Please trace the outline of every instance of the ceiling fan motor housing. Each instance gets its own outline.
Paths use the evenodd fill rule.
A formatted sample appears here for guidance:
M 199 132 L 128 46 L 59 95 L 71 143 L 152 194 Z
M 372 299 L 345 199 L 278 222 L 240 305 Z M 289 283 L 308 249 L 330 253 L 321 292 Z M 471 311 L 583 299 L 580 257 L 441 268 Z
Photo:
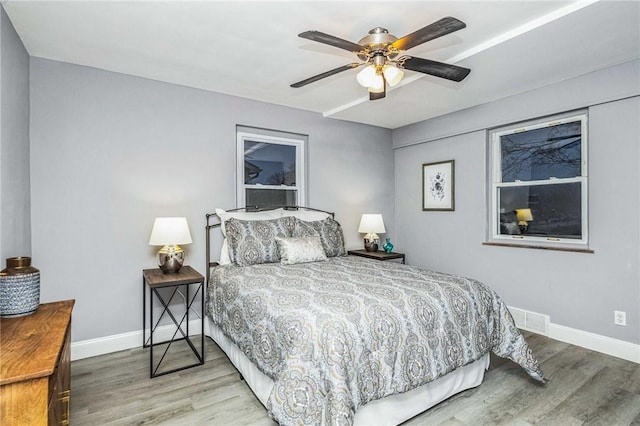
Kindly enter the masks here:
M 397 53 L 390 49 L 392 43 L 399 39 L 387 31 L 387 29 L 380 27 L 376 27 L 369 31 L 368 35 L 361 39 L 358 43 L 359 45 L 363 46 L 363 51 L 359 52 L 358 55 L 359 59 L 366 61 L 370 58 L 380 56 L 391 59 L 397 55 Z M 383 60 L 381 64 L 385 64 Z

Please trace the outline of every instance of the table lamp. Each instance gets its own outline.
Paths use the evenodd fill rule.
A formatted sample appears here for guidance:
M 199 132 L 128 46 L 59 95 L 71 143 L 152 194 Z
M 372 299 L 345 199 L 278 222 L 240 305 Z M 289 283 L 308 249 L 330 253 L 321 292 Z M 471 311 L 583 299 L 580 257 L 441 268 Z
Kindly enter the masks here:
M 358 232 L 366 234 L 364 238 L 364 246 L 366 251 L 370 252 L 374 252 L 378 251 L 378 246 L 380 241 L 377 233 L 384 233 L 386 232 L 381 214 L 362 214 Z
M 182 266 L 185 258 L 185 253 L 179 244 L 191 244 L 192 240 L 186 218 L 184 217 L 158 217 L 155 220 L 148 245 L 163 246 L 158 253 L 160 269 L 166 274 L 171 273 L 177 273 Z
M 533 221 L 531 209 L 527 208 L 521 209 L 515 209 L 516 215 L 516 220 L 518 221 L 518 225 L 521 233 L 522 234 L 526 233 L 528 229 L 528 222 Z

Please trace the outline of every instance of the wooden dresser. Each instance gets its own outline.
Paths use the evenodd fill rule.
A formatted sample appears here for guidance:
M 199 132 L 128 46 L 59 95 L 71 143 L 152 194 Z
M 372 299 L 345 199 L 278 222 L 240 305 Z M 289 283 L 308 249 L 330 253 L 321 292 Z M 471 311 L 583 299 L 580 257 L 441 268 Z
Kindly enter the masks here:
M 70 348 L 71 316 L 74 300 L 42 304 L 34 314 L 16 318 L 0 318 L 0 425 L 69 425 L 70 401 Z

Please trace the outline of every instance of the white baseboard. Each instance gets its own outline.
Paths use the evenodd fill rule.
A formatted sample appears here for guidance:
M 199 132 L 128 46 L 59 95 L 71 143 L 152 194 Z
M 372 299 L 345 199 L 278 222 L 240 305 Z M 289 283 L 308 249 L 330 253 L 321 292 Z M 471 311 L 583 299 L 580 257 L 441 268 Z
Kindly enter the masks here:
M 550 323 L 548 337 L 557 340 L 599 352 L 617 357 L 640 364 L 640 345 L 584 331 L 567 327 L 561 325 Z
M 636 363 L 640 363 L 640 345 L 564 326 L 550 322 L 549 316 L 509 306 L 507 307 L 511 313 L 518 328 L 546 336 L 553 339 L 631 361 Z
M 549 322 L 547 326 L 548 333 L 541 333 L 537 330 L 529 329 L 530 331 L 546 335 L 550 338 L 634 362 L 640 364 L 640 345 L 556 324 Z M 76 360 L 138 347 L 142 347 L 142 330 L 87 340 L 72 343 L 71 359 Z M 155 336 L 156 340 L 166 340 L 170 338 L 175 329 L 172 325 L 157 327 Z M 190 334 L 200 334 L 200 319 L 189 321 Z M 209 335 L 208 322 L 205 318 L 205 335 Z
M 129 349 L 142 347 L 143 334 L 142 330 L 135 331 L 76 342 L 72 342 L 71 347 L 71 359 L 72 361 L 105 354 Z M 154 333 L 154 341 L 164 341 L 170 339 L 173 335 L 176 329 L 174 325 L 166 325 L 157 327 Z M 201 332 L 201 326 L 200 319 L 189 321 L 189 335 L 199 335 Z M 149 330 L 147 329 L 145 338 L 149 339 Z

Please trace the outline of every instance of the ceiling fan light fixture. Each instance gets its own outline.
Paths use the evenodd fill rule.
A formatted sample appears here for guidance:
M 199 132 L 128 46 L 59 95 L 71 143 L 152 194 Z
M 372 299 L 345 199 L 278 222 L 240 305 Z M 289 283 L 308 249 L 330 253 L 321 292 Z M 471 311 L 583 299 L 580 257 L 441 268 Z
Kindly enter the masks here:
M 374 65 L 370 65 L 361 70 L 357 75 L 357 80 L 360 85 L 367 88 L 372 86 L 376 84 L 379 77 L 376 73 L 376 69 Z
M 370 89 L 376 93 L 377 93 L 384 90 L 385 88 L 385 81 L 382 75 L 376 73 L 376 74 L 370 85 L 367 87 Z
M 382 76 L 383 75 L 376 74 L 376 78 L 374 82 L 369 86 L 368 87 L 369 92 L 376 93 L 380 93 L 384 91 L 385 91 L 385 82 Z
M 390 87 L 393 87 L 399 83 L 402 79 L 404 75 L 404 72 L 398 68 L 392 65 L 385 65 L 383 71 L 384 76 L 386 80 Z

